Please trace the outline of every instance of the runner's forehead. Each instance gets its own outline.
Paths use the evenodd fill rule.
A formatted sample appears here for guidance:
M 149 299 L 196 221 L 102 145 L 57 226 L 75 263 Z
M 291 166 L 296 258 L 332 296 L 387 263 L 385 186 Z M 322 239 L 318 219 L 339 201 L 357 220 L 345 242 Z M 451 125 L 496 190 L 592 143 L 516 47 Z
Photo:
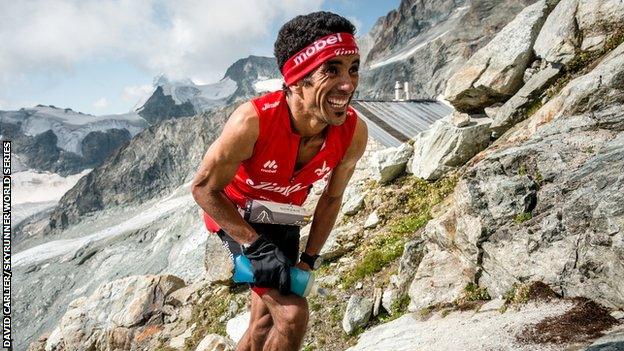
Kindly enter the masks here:
M 353 54 L 349 55 L 340 55 L 328 60 L 323 64 L 328 65 L 333 65 L 335 64 L 340 65 L 345 64 L 345 63 L 349 65 L 354 64 L 359 64 L 360 62 L 360 55 L 358 54 Z

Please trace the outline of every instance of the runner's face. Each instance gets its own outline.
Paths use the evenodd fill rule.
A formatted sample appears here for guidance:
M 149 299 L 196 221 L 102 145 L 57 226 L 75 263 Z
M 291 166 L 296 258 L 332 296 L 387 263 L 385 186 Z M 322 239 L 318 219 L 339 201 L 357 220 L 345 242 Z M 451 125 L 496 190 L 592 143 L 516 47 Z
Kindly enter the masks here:
M 353 55 L 337 56 L 329 60 L 315 70 L 311 76 L 311 86 L 305 86 L 302 88 L 304 100 L 304 105 L 307 111 L 328 125 L 340 125 L 344 123 L 346 119 L 348 105 L 358 84 L 359 75 L 358 74 L 360 58 L 358 54 Z

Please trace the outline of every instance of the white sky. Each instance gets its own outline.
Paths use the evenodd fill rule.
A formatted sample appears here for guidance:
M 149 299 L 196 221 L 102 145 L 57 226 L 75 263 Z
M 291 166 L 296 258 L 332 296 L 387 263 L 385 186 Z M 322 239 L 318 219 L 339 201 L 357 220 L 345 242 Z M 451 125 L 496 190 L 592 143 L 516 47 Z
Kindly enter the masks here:
M 127 112 L 151 90 L 152 78 L 159 73 L 164 73 L 173 78 L 190 78 L 196 82 L 214 82 L 221 78 L 226 68 L 236 60 L 252 54 L 271 55 L 273 41 L 280 25 L 296 15 L 323 9 L 337 12 L 351 19 L 356 26 L 369 28 L 377 18 L 399 5 L 399 0 L 383 1 L 327 0 L 236 0 L 200 1 L 128 0 L 110 1 L 88 0 L 38 0 L 22 1 L 0 0 L 0 109 L 16 109 L 42 103 L 98 114 Z

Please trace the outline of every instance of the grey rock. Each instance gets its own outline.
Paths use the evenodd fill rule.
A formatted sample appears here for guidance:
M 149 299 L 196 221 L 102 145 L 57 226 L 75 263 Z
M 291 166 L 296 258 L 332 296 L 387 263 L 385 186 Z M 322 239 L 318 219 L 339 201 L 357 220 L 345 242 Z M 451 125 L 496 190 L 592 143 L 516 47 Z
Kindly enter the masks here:
M 595 51 L 603 49 L 607 39 L 605 35 L 600 35 L 592 37 L 584 38 L 582 43 L 581 46 L 581 50 L 584 51 Z
M 480 113 L 486 107 L 500 101 L 504 101 L 516 92 L 522 85 L 524 72 L 533 56 L 532 46 L 548 12 L 548 7 L 546 1 L 542 0 L 526 8 L 521 12 L 492 39 L 489 43 L 470 58 L 467 63 L 450 78 L 444 94 L 447 99 L 459 111 Z
M 348 335 L 355 331 L 358 327 L 362 327 L 366 325 L 371 317 L 373 306 L 373 300 L 356 295 L 352 295 L 348 301 L 345 313 L 343 317 L 342 324 L 343 329 Z
M 196 327 L 196 323 L 194 323 L 181 334 L 172 338 L 169 342 L 169 347 L 175 348 L 176 349 L 180 349 L 184 348 L 185 343 L 186 339 L 190 338 L 191 337 L 193 332 Z
M 364 228 L 367 229 L 375 228 L 379 223 L 380 220 L 378 216 L 376 211 L 373 211 L 367 218 L 364 224 Z
M 352 247 L 352 242 L 349 238 L 353 235 L 351 234 L 354 230 L 358 230 L 356 228 L 348 227 L 343 226 L 332 229 L 328 238 L 320 253 L 321 257 L 325 260 L 331 260 L 335 258 L 339 257 L 349 251 Z
M 590 345 L 582 350 L 587 351 L 621 351 L 624 347 L 624 328 L 620 327 L 617 327 L 611 330 L 610 330 L 604 335 L 597 339 L 593 341 L 591 345 Z
M 373 169 L 373 177 L 379 184 L 387 184 L 402 174 L 405 170 L 407 162 L 413 151 L 413 147 L 406 143 L 405 143 L 396 148 L 391 147 L 374 153 L 371 159 L 370 164 Z
M 440 288 L 436 296 L 447 295 L 450 302 L 459 288 L 472 277 L 493 296 L 504 294 L 514 283 L 531 280 L 541 280 L 564 296 L 585 296 L 611 308 L 621 309 L 624 305 L 624 299 L 619 292 L 624 290 L 624 261 L 620 258 L 624 245 L 624 177 L 617 171 L 624 168 L 624 44 L 607 55 L 591 72 L 573 80 L 530 118 L 506 134 L 504 140 L 482 154 L 479 161 L 467 168 L 454 193 L 455 205 L 426 226 L 425 234 L 429 241 L 430 250 L 421 263 L 412 286 L 420 289 L 409 292 L 413 301 L 428 301 L 426 287 L 428 283 Z M 452 270 L 468 272 L 436 284 L 431 277 L 452 273 Z M 435 268 L 452 261 L 457 262 L 439 273 Z
M 578 30 L 575 16 L 578 4 L 578 0 L 561 0 L 549 15 L 535 41 L 534 47 L 535 55 L 550 62 L 565 64 L 569 62 L 574 58 L 577 49 L 580 45 L 580 34 Z
M 231 258 L 231 254 L 228 249 L 225 248 L 221 240 L 217 235 L 210 233 L 206 239 L 204 261 L 204 267 L 206 271 L 205 280 L 213 282 L 222 281 L 227 281 L 232 276 L 233 268 L 233 259 Z
M 612 34 L 613 28 L 620 26 L 624 20 L 624 2 L 617 0 L 605 0 L 596 2 L 592 0 L 579 0 L 576 15 L 576 19 L 578 26 L 583 38 L 593 38 Z
M 58 330 L 53 333 L 54 337 L 49 338 L 48 348 L 55 349 L 54 345 L 66 349 L 82 349 L 96 344 L 113 349 L 119 347 L 117 339 L 107 337 L 111 333 L 118 333 L 127 334 L 129 330 L 142 327 L 148 323 L 157 324 L 162 324 L 162 309 L 166 296 L 172 292 L 184 286 L 184 281 L 174 276 L 167 275 L 163 276 L 133 276 L 109 283 L 103 284 L 88 297 L 81 297 L 71 302 L 59 325 Z
M 245 312 L 233 318 L 228 321 L 226 325 L 226 330 L 228 337 L 236 343 L 238 343 L 240 339 L 248 328 L 250 319 L 250 312 Z
M 373 317 L 377 316 L 379 314 L 382 301 L 382 292 L 381 288 L 375 288 L 373 296 Z
M 470 124 L 470 117 L 468 114 L 455 111 L 451 116 L 451 123 L 455 126 L 459 128 L 467 126 Z
M 480 307 L 479 312 L 480 313 L 495 311 L 500 311 L 501 309 L 505 304 L 505 300 L 501 298 L 497 298 L 490 301 L 486 303 Z
M 414 140 L 414 154 L 409 169 L 415 176 L 430 180 L 435 180 L 454 168 L 462 165 L 480 151 L 486 148 L 489 143 L 490 135 L 489 126 L 492 121 L 488 118 L 474 118 L 469 126 L 458 128 L 451 124 L 446 117 L 434 123 L 428 130 L 419 134 Z
M 617 310 L 619 311 L 614 311 L 609 314 L 613 317 L 613 318 L 621 320 L 624 319 L 624 311 L 622 310 Z
M 484 108 L 485 115 L 489 118 L 493 120 L 497 117 L 496 116 L 502 105 L 501 103 L 498 103 L 491 106 Z
M 526 118 L 526 108 L 529 103 L 534 103 L 534 100 L 538 99 L 540 95 L 546 87 L 550 86 L 558 77 L 560 72 L 558 68 L 549 67 L 538 72 L 510 99 L 500 108 L 495 118 L 490 127 L 494 131 L 501 134 L 515 124 Z
M 362 194 L 356 194 L 348 199 L 342 208 L 342 212 L 346 215 L 354 215 L 358 213 L 364 206 L 364 195 Z
M 384 290 L 381 301 L 382 305 L 387 312 L 391 315 L 394 313 L 392 306 L 398 295 L 397 290 L 392 288 L 387 288 L 389 289 Z
M 473 264 L 467 261 L 457 254 L 449 251 L 444 251 L 431 247 L 427 252 L 419 266 L 415 276 L 409 288 L 410 303 L 408 307 L 408 311 L 415 312 L 438 303 L 451 302 L 460 297 L 466 285 L 474 279 L 474 275 L 476 270 Z
M 217 334 L 208 334 L 202 339 L 194 351 L 235 351 L 235 345 L 229 339 Z

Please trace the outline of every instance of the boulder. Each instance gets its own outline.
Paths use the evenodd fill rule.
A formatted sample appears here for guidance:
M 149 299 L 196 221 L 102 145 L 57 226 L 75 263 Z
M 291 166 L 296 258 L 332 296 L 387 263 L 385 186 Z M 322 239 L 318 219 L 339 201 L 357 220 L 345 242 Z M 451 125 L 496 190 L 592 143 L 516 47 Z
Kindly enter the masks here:
M 364 195 L 359 193 L 358 193 L 348 198 L 342 208 L 342 212 L 346 215 L 354 215 L 358 213 L 364 206 Z
M 361 231 L 357 227 L 351 226 L 343 226 L 332 229 L 320 253 L 324 260 L 331 260 L 340 256 L 352 249 L 355 247 L 354 241 Z
M 468 126 L 458 128 L 448 121 L 450 119 L 446 117 L 437 121 L 427 130 L 416 136 L 414 140 L 414 154 L 409 166 L 408 171 L 418 177 L 429 180 L 434 180 L 439 178 L 449 171 L 462 165 L 479 152 L 488 146 L 490 138 L 489 126 L 492 121 L 488 118 L 473 118 Z
M 595 47 L 599 48 L 604 42 L 607 36 L 613 34 L 613 29 L 619 27 L 621 28 L 624 22 L 624 2 L 617 0 L 604 0 L 600 1 L 586 0 L 579 0 L 576 15 L 576 20 L 579 30 L 582 34 L 583 41 L 580 46 L 587 48 Z
M 434 300 L 426 295 L 426 287 L 433 286 L 432 295 L 452 298 L 475 270 L 479 285 L 485 287 L 492 296 L 502 295 L 518 282 L 539 280 L 554 288 L 562 296 L 585 296 L 611 308 L 621 309 L 624 305 L 624 268 L 624 180 L 620 170 L 624 168 L 624 43 L 599 61 L 592 71 L 569 82 L 560 92 L 528 119 L 504 135 L 495 146 L 481 153 L 479 160 L 465 169 L 454 193 L 455 204 L 443 214 L 428 223 L 425 230 L 429 251 L 421 263 L 413 283 L 410 295 L 412 302 Z M 455 276 L 441 282 L 434 281 L 452 273 L 454 268 Z
M 409 288 L 410 303 L 408 307 L 409 311 L 415 312 L 435 304 L 452 302 L 460 297 L 468 283 L 474 280 L 476 269 L 475 265 L 465 260 L 458 254 L 454 252 L 441 250 L 435 246 L 432 246 L 424 257 Z
M 475 53 L 462 68 L 457 71 L 448 81 L 444 96 L 458 111 L 473 113 L 481 113 L 484 108 L 500 101 L 505 101 L 511 96 L 522 86 L 524 71 L 532 60 L 533 50 L 533 44 L 548 12 L 548 6 L 546 0 L 541 0 L 527 7 L 521 12 L 494 37 L 487 45 Z
M 470 125 L 470 115 L 466 114 L 467 113 L 462 113 L 458 111 L 455 111 L 451 116 L 451 123 L 455 126 L 459 128 L 464 127 Z
M 373 178 L 380 184 L 387 184 L 399 176 L 405 171 L 406 165 L 413 151 L 413 147 L 405 143 L 395 148 L 393 147 L 378 151 L 371 158 L 370 165 L 373 170 Z
M 377 214 L 377 211 L 373 211 L 367 218 L 364 224 L 364 228 L 367 229 L 375 228 L 379 223 L 380 220 Z
M 196 327 L 196 323 L 194 323 L 181 334 L 172 338 L 169 342 L 169 347 L 176 349 L 183 349 L 185 344 L 186 339 L 187 339 L 191 337 L 193 332 Z
M 535 41 L 534 50 L 537 57 L 541 58 L 553 63 L 565 64 L 569 62 L 575 57 L 577 48 L 580 46 L 580 34 L 577 27 L 575 16 L 578 4 L 578 0 L 561 0 L 549 15 L 541 29 Z
M 223 245 L 223 243 L 219 237 L 215 234 L 207 233 L 207 237 L 205 245 L 204 265 L 206 272 L 204 280 L 211 282 L 226 281 L 232 276 L 233 266 L 233 262 L 230 252 Z
M 365 326 L 368 322 L 371 316 L 373 308 L 373 302 L 371 299 L 355 295 L 352 295 L 348 301 L 345 313 L 343 317 L 342 324 L 343 330 L 348 334 L 353 333 L 357 328 Z
M 535 103 L 535 100 L 539 98 L 544 89 L 552 84 L 558 78 L 560 70 L 559 68 L 547 67 L 532 76 L 530 80 L 510 99 L 499 109 L 494 120 L 491 125 L 490 128 L 498 134 L 501 134 L 515 124 L 527 117 L 527 107 L 531 103 Z
M 207 334 L 201 341 L 198 345 L 195 351 L 235 351 L 235 345 L 229 339 L 217 334 Z
M 113 349 L 127 346 L 132 339 L 132 334 L 140 332 L 146 325 L 158 325 L 163 323 L 163 316 L 162 309 L 166 298 L 174 291 L 184 286 L 184 280 L 171 275 L 164 275 L 160 276 L 151 275 L 147 276 L 132 276 L 101 285 L 88 297 L 81 297 L 72 301 L 57 327 L 48 339 L 47 349 L 87 349 L 99 344 L 103 348 L 109 348 Z
M 251 312 L 247 311 L 229 320 L 226 325 L 226 332 L 229 338 L 233 340 L 237 344 L 242 336 L 243 336 L 249 325 L 250 317 L 250 313 Z

